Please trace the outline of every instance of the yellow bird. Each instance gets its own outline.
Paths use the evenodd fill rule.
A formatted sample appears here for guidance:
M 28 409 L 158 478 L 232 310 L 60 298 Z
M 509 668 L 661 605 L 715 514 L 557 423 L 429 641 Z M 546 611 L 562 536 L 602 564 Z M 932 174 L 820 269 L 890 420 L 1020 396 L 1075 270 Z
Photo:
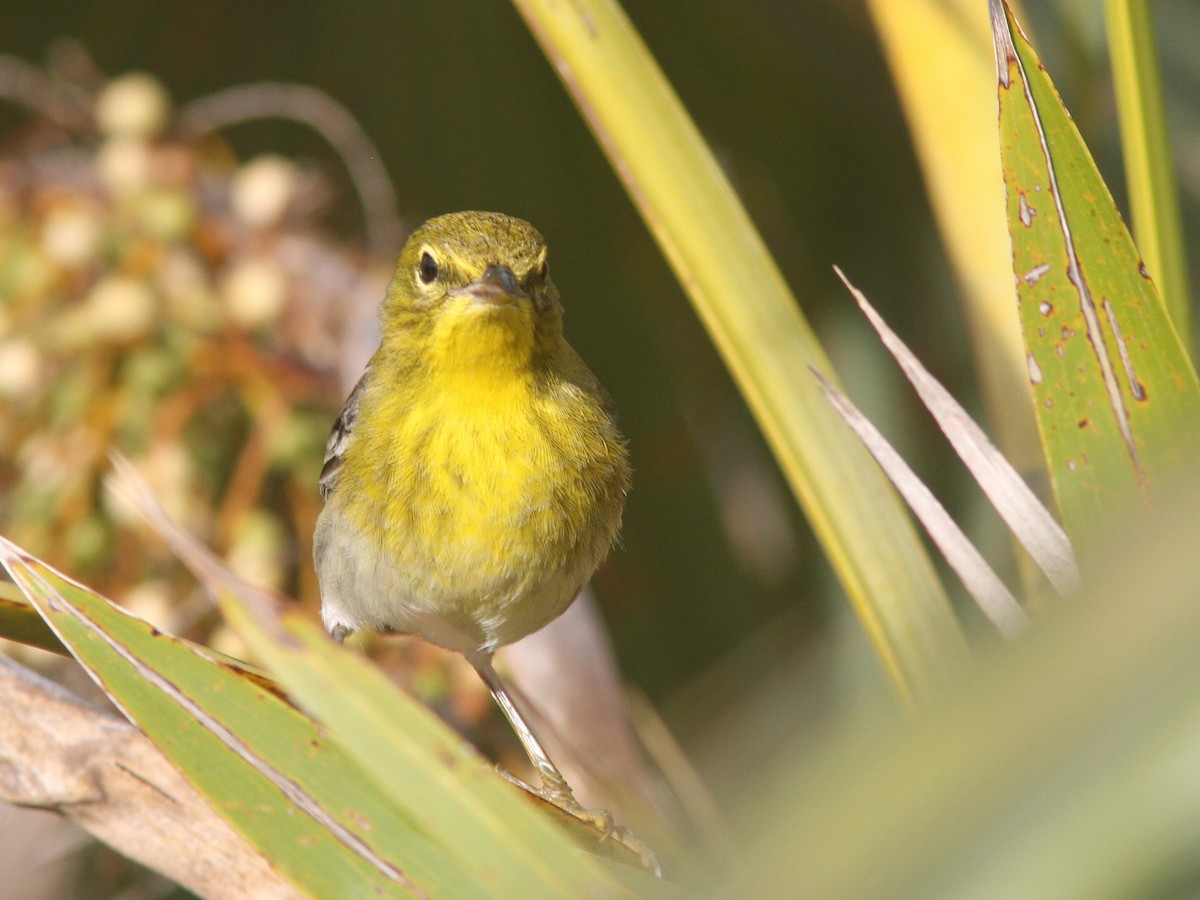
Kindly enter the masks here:
M 509 719 L 538 771 L 547 800 L 578 810 L 571 791 L 509 695 L 490 662 L 495 649 L 537 631 L 565 610 L 605 557 L 619 530 L 630 474 L 627 450 L 608 394 L 564 338 L 559 294 L 550 278 L 544 239 L 530 224 L 498 213 L 461 212 L 433 218 L 412 234 L 403 249 L 381 309 L 381 343 L 331 431 L 319 484 L 325 505 L 316 525 L 314 549 L 325 626 L 337 641 L 360 629 L 410 634 L 462 654 L 472 663 Z

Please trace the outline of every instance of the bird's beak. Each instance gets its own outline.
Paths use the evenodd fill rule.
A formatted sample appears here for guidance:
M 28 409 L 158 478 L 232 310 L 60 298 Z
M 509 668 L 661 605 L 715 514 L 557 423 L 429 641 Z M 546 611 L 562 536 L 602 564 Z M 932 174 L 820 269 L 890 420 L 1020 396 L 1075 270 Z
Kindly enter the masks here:
M 510 268 L 497 264 L 491 264 L 485 271 L 481 277 L 467 286 L 466 290 L 479 302 L 494 305 L 505 305 L 513 302 L 518 298 L 527 296 L 519 286 L 515 276 Z

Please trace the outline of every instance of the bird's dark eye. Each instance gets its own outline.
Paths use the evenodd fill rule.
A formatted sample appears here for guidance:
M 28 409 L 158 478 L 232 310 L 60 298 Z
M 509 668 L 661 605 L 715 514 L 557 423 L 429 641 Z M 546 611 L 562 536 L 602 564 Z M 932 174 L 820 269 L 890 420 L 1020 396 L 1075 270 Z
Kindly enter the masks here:
M 418 268 L 418 274 L 421 281 L 425 284 L 430 284 L 438 277 L 439 271 L 438 265 L 430 253 L 424 252 L 421 257 Z

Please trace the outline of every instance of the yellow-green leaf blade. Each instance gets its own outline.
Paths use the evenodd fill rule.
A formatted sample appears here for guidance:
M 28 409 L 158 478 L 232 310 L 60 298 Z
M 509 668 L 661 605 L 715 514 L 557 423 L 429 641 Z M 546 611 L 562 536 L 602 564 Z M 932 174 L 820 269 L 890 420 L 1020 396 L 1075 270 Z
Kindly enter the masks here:
M 1105 17 L 1119 118 L 1132 222 L 1136 239 L 1176 328 L 1188 349 L 1192 344 L 1192 323 L 1187 265 L 1177 187 L 1166 120 L 1158 54 L 1148 0 L 1105 0 Z
M 482 891 L 486 886 L 423 835 L 401 806 L 394 803 L 309 719 L 274 693 L 229 667 L 212 661 L 181 640 L 163 634 L 5 542 L 1 551 L 6 567 L 73 654 L 120 707 L 147 734 L 224 818 L 302 891 L 319 896 L 401 896 L 439 890 L 455 893 Z
M 999 69 L 1001 146 L 1017 289 L 1037 418 L 1055 494 L 1068 531 L 1076 536 L 1135 498 L 1151 499 L 1155 485 L 1195 451 L 1200 426 L 1200 390 L 1194 370 L 1097 168 L 1048 76 L 1005 5 L 993 0 L 993 20 Z
M 522 792 L 501 778 L 477 752 L 428 709 L 399 690 L 369 659 L 333 643 L 315 621 L 301 610 L 284 606 L 276 596 L 244 584 L 165 514 L 131 466 L 118 456 L 119 491 L 148 520 L 217 599 L 227 620 L 300 704 L 324 724 L 345 752 L 367 772 L 378 789 L 405 808 L 420 831 L 457 858 L 458 864 L 487 883 L 486 896 L 609 896 L 630 894 L 624 882 L 641 874 L 637 871 L 621 871 L 581 851 L 558 826 L 532 807 Z M 665 889 L 664 882 L 637 881 Z
M 399 691 L 368 658 L 333 644 L 318 624 L 298 612 L 286 611 L 276 621 L 279 631 L 264 626 L 226 585 L 222 590 L 223 607 L 232 626 L 265 658 L 294 695 L 336 733 L 354 757 L 393 795 L 408 797 L 424 815 L 421 822 L 431 832 L 455 843 L 466 858 L 492 875 L 491 890 L 495 895 L 644 896 L 647 889 L 669 890 L 666 884 L 639 879 L 637 870 L 620 871 L 581 851 L 558 827 L 521 796 L 521 791 L 503 781 L 470 746 L 450 732 L 440 720 Z M 643 886 L 636 893 L 625 883 L 630 880 Z
M 597 137 L 722 355 L 808 517 L 894 685 L 907 698 L 922 697 L 962 669 L 967 647 L 929 560 L 901 504 L 867 454 L 825 402 L 807 367 L 833 371 L 752 222 L 669 83 L 617 3 L 607 0 L 560 3 L 549 0 L 513 0 Z

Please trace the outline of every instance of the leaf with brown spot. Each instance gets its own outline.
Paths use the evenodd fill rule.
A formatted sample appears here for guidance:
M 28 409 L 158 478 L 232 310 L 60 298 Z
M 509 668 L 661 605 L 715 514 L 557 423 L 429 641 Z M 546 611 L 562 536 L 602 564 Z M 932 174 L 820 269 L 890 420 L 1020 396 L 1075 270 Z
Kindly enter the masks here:
M 1194 456 L 1200 441 L 1200 385 L 1193 367 L 1110 194 L 1049 77 L 1003 0 L 990 0 L 998 69 L 1001 150 L 1016 284 L 1039 430 L 1055 495 L 1068 532 L 1078 538 L 1137 498 L 1149 503 L 1164 478 Z

